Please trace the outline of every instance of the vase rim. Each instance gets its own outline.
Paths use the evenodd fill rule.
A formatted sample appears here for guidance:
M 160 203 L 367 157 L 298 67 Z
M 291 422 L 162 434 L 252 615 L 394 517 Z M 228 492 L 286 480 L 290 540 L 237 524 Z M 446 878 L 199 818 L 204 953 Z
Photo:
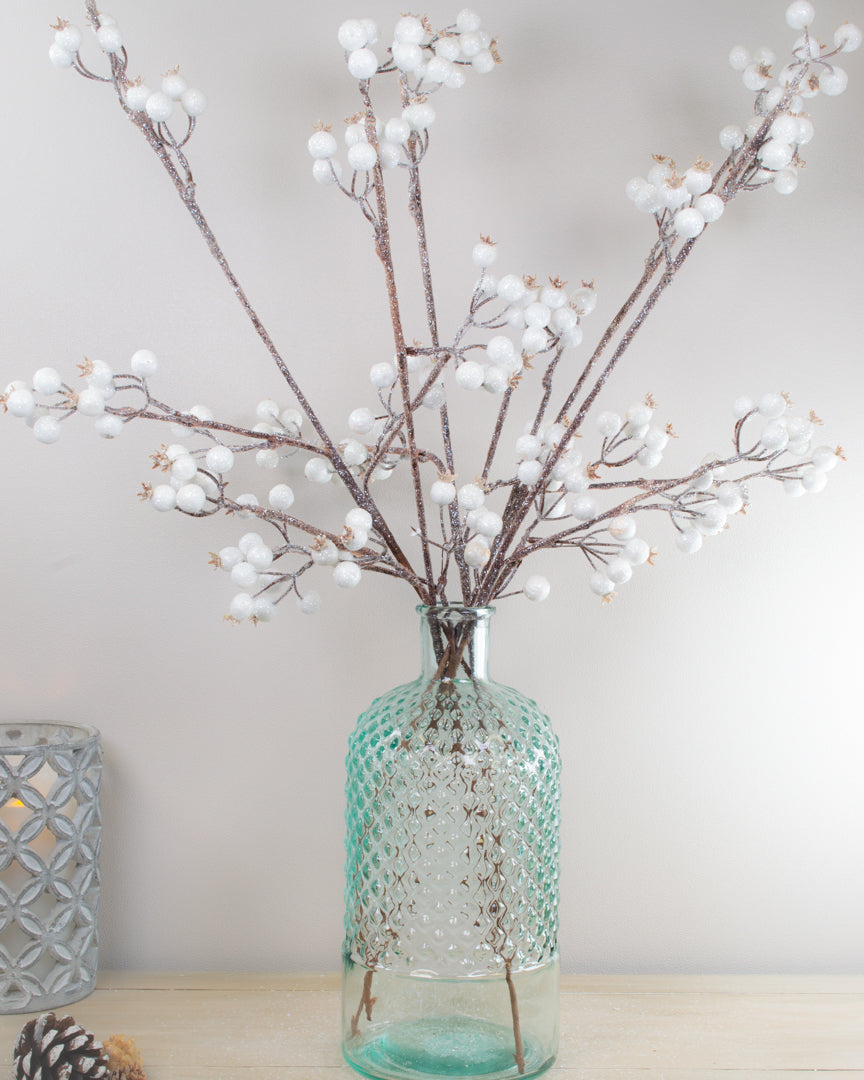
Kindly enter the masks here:
M 474 606 L 456 602 L 431 605 L 418 605 L 415 610 L 422 616 L 433 616 L 448 615 L 478 618 L 490 618 L 496 611 L 496 607 L 489 605 Z
M 36 720 L 6 722 L 0 724 L 0 754 L 16 754 L 35 751 L 81 749 L 93 740 L 99 738 L 99 730 L 93 726 L 68 722 Z

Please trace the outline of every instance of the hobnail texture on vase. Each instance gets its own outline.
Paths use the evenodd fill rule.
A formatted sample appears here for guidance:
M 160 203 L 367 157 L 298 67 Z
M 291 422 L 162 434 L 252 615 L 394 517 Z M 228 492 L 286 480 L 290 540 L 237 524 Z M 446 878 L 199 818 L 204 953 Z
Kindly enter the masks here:
M 359 721 L 348 755 L 346 898 L 346 943 L 350 958 L 364 966 L 398 972 L 453 977 L 493 974 L 543 965 L 556 954 L 557 942 L 559 791 L 558 744 L 547 719 L 529 699 L 506 687 L 468 682 L 425 684 L 421 679 L 377 699 Z
M 102 754 L 98 731 L 74 725 L 21 723 L 0 728 L 0 1013 L 45 1011 L 79 1000 L 94 989 L 97 971 L 98 943 L 99 869 L 98 860 L 101 837 L 100 789 Z

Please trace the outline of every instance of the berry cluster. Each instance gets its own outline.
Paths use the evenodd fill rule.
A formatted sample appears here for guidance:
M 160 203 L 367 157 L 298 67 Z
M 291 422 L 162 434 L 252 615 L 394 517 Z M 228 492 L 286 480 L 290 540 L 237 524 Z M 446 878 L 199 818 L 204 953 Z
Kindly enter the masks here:
M 203 92 L 190 86 L 178 66 L 163 74 L 158 91 L 154 90 L 140 77 L 128 78 L 128 58 L 123 36 L 114 17 L 96 10 L 94 0 L 87 0 L 88 20 L 94 32 L 97 44 L 110 63 L 110 75 L 100 75 L 86 66 L 80 55 L 82 36 L 80 29 L 62 18 L 54 26 L 54 39 L 49 49 L 49 60 L 57 67 L 74 69 L 84 77 L 113 85 L 122 106 L 129 116 L 152 136 L 155 143 L 176 159 L 176 165 L 171 165 L 167 156 L 163 162 L 174 175 L 179 187 L 192 184 L 192 176 L 182 149 L 191 137 L 198 117 L 204 112 L 207 103 Z M 178 108 L 186 119 L 186 134 L 178 138 L 168 126 Z
M 342 186 L 343 166 L 337 156 L 339 145 L 330 127 L 318 123 L 307 145 L 313 160 L 313 177 L 323 185 L 336 184 L 347 194 L 356 195 L 359 174 L 367 174 L 379 166 L 384 170 L 417 164 L 428 148 L 428 129 L 435 119 L 435 111 L 427 97 L 442 87 L 457 89 L 465 84 L 465 69 L 469 67 L 481 74 L 490 72 L 498 61 L 494 40 L 482 28 L 479 16 L 466 8 L 459 13 L 454 24 L 434 33 L 427 19 L 405 14 L 397 21 L 387 59 L 381 64 L 374 49 L 379 43 L 378 28 L 371 19 L 349 19 L 340 26 L 337 39 L 344 50 L 349 73 L 366 87 L 374 75 L 398 72 L 404 103 L 399 115 L 383 120 L 368 113 L 347 120 L 344 136 L 351 179 Z
M 745 88 L 755 93 L 754 116 L 744 128 L 734 123 L 723 127 L 719 135 L 720 146 L 729 155 L 713 176 L 710 165 L 699 159 L 681 174 L 672 160 L 658 155 L 646 178 L 636 177 L 627 184 L 626 193 L 640 211 L 654 215 L 663 241 L 696 239 L 707 225 L 719 220 L 729 199 L 738 192 L 771 184 L 779 194 L 790 194 L 798 187 L 799 149 L 813 138 L 815 128 L 804 103 L 820 94 L 833 97 L 845 91 L 848 75 L 834 62 L 838 54 L 856 50 L 862 42 L 862 30 L 847 21 L 835 30 L 832 47 L 821 45 L 809 30 L 816 13 L 807 0 L 795 0 L 786 10 L 786 21 L 790 28 L 804 31 L 794 44 L 790 61 L 774 76 L 778 56 L 769 48 L 763 46 L 751 53 L 745 46 L 734 46 L 729 55 L 730 66 L 741 73 Z

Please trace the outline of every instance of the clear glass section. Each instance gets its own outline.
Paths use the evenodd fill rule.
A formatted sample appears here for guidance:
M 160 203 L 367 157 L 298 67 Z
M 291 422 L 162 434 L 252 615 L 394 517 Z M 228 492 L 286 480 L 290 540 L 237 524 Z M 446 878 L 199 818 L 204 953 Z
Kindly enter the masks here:
M 378 699 L 360 719 L 349 744 L 346 825 L 346 929 L 343 996 L 345 1058 L 361 1073 L 386 1080 L 441 1076 L 504 1078 L 539 1075 L 554 1062 L 558 1036 L 557 932 L 560 764 L 558 742 L 547 719 L 532 701 L 488 677 L 488 635 L 493 610 L 451 606 L 422 609 L 422 676 Z

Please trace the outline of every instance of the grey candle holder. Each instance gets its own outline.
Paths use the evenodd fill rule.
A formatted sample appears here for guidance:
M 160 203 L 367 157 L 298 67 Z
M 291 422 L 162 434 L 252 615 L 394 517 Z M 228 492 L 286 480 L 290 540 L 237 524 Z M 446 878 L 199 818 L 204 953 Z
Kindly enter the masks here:
M 95 988 L 98 955 L 99 855 L 101 836 L 100 788 L 102 759 L 99 731 L 87 726 L 42 722 L 0 723 L 0 1013 L 38 1012 L 62 1006 L 86 996 Z

